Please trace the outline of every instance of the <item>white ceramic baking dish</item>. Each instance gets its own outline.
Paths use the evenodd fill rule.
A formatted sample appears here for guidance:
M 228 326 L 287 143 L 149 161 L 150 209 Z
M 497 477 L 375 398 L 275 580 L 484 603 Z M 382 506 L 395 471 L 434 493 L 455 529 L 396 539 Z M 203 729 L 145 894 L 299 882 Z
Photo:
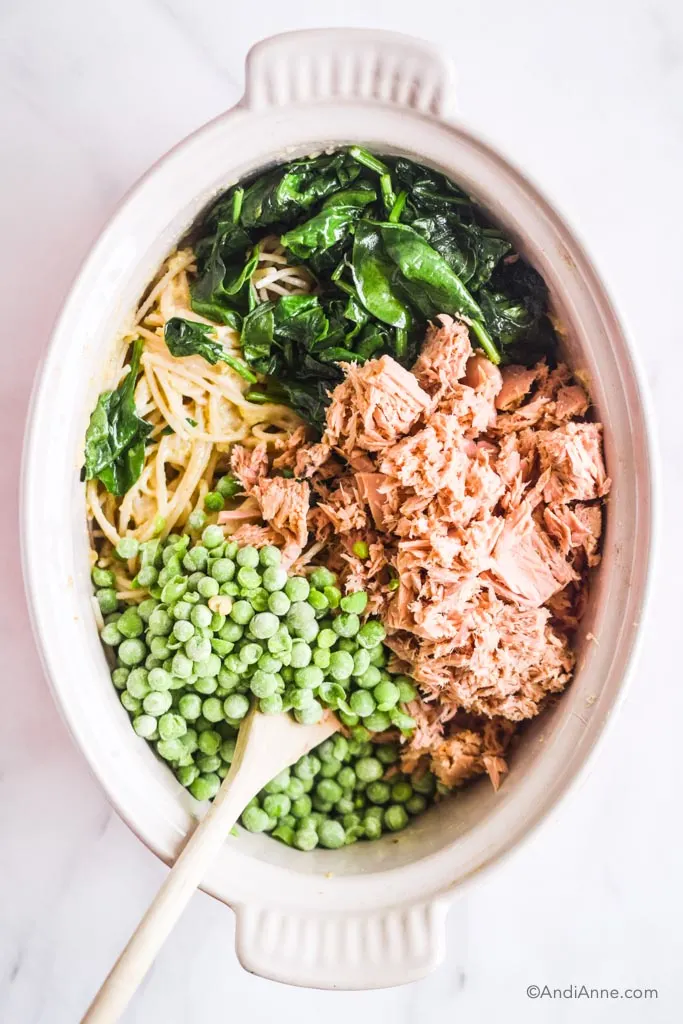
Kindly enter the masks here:
M 444 919 L 450 901 L 466 883 L 520 841 L 547 814 L 584 766 L 618 700 L 633 653 L 645 598 L 652 530 L 651 463 L 641 393 L 626 339 L 605 291 L 581 245 L 554 209 L 526 178 L 453 116 L 451 64 L 429 46 L 409 38 L 381 32 L 336 30 L 292 33 L 261 42 L 248 54 L 245 97 L 239 104 L 176 147 L 129 194 L 89 255 L 65 304 L 35 390 L 25 454 L 23 489 L 23 545 L 25 573 L 36 633 L 53 690 L 74 737 L 117 811 L 163 861 L 172 862 L 191 823 L 192 801 L 142 740 L 136 737 L 112 687 L 91 610 L 83 484 L 79 480 L 84 430 L 119 330 L 162 261 L 211 197 L 243 176 L 272 162 L 355 141 L 377 151 L 404 154 L 444 171 L 480 200 L 544 275 L 567 334 L 565 356 L 573 367 L 587 371 L 598 416 L 606 426 L 606 455 L 612 484 L 603 559 L 579 640 L 577 677 L 557 705 L 532 724 L 498 793 L 484 780 L 426 815 L 401 835 L 337 851 L 295 852 L 261 835 L 230 838 L 205 882 L 205 890 L 235 909 L 238 958 L 248 970 L 291 984 L 335 988 L 385 987 L 417 979 L 435 966 L 444 954 Z

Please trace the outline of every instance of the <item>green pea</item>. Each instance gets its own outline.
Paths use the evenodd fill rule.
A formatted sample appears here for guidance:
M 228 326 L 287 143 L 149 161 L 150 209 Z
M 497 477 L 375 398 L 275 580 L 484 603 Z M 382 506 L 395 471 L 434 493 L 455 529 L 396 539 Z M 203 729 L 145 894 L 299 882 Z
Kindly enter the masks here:
M 243 626 L 230 618 L 229 617 L 219 631 L 218 635 L 221 640 L 237 643 L 242 638 L 244 631 Z
M 316 666 L 325 671 L 329 668 L 331 659 L 331 654 L 328 649 L 320 648 L 316 648 L 313 652 L 313 662 Z
M 289 783 L 290 777 L 289 769 L 285 769 L 279 773 L 264 787 L 264 792 L 269 793 L 281 793 L 286 792 L 286 789 Z
M 195 760 L 196 765 L 201 773 L 204 774 L 217 772 L 222 766 L 222 762 L 219 756 L 215 755 L 199 755 Z
M 110 570 L 103 569 L 98 567 L 92 567 L 91 576 L 94 585 L 98 588 L 113 588 L 115 585 L 115 574 Z
M 156 667 L 149 672 L 148 678 L 149 688 L 153 690 L 162 691 L 166 691 L 173 688 L 173 682 L 172 675 L 164 669 L 160 667 Z
M 285 589 L 288 582 L 288 575 L 285 569 L 279 566 L 271 565 L 263 570 L 262 581 L 262 586 L 270 593 L 281 592 Z M 291 594 L 285 594 L 289 600 L 292 600 Z
M 311 814 L 312 804 L 311 798 L 306 794 L 304 794 L 293 800 L 291 804 L 291 813 L 298 819 L 304 818 Z
M 335 584 L 337 578 L 335 574 L 325 567 L 316 567 L 310 576 L 310 583 L 315 589 L 322 590 L 327 586 L 331 586 Z
M 182 679 L 188 679 L 192 676 L 194 669 L 194 662 L 179 650 L 173 657 L 171 667 L 172 676 Z
M 337 781 L 343 790 L 352 790 L 356 783 L 356 773 L 352 767 L 348 765 L 344 765 L 339 771 L 336 777 Z
M 367 607 L 368 597 L 367 593 L 363 591 L 356 591 L 341 598 L 340 605 L 343 611 L 347 613 L 354 613 L 359 615 L 363 613 Z
M 185 643 L 184 648 L 185 655 L 193 662 L 197 663 L 206 661 L 212 653 L 210 640 L 204 637 L 194 635 Z
M 333 621 L 332 628 L 338 636 L 350 638 L 359 633 L 360 625 L 360 620 L 357 614 L 353 613 L 340 613 Z
M 371 783 L 381 779 L 384 772 L 384 765 L 375 757 L 363 757 L 357 761 L 355 767 L 358 778 L 362 781 L 367 783 Z
M 230 612 L 230 616 L 234 622 L 244 626 L 249 623 L 255 614 L 254 610 L 247 600 L 239 600 L 234 603 Z
M 310 646 L 303 640 L 297 639 L 292 643 L 291 650 L 291 659 L 290 664 L 293 669 L 299 669 L 304 668 L 310 664 L 312 657 L 312 651 Z
M 386 810 L 384 816 L 384 825 L 392 831 L 398 831 L 404 828 L 408 823 L 408 814 L 403 806 L 396 804 L 392 804 Z
M 406 733 L 415 728 L 416 724 L 415 720 L 409 715 L 396 706 L 390 710 L 389 715 L 391 724 L 403 732 Z
M 343 796 L 343 791 L 340 785 L 334 779 L 328 778 L 324 778 L 318 784 L 315 791 L 317 796 L 322 800 L 334 804 Z
M 166 691 L 156 691 L 152 690 L 142 701 L 142 706 L 146 714 L 150 715 L 156 718 L 166 713 L 170 709 L 172 702 L 172 697 L 170 692 Z
M 148 622 L 148 629 L 150 634 L 154 636 L 167 636 L 171 633 L 173 626 L 173 622 L 168 612 L 163 607 L 157 607 L 150 616 Z
M 259 699 L 259 709 L 262 714 L 278 714 L 282 712 L 284 706 L 282 696 L 278 693 L 273 694 Z
M 334 756 L 332 756 L 323 761 L 321 765 L 320 774 L 323 778 L 332 778 L 338 774 L 342 767 L 342 762 Z
M 308 852 L 314 849 L 318 844 L 318 834 L 312 829 L 299 829 L 294 836 L 294 846 L 300 850 Z
M 373 695 L 377 703 L 378 710 L 382 712 L 388 711 L 396 705 L 399 699 L 399 688 L 394 683 L 387 681 L 383 681 L 377 685 L 373 691 Z
M 118 689 L 122 689 L 125 687 L 130 670 L 126 667 L 122 666 L 113 669 L 111 675 L 114 686 Z
M 147 739 L 153 738 L 157 730 L 157 720 L 152 716 L 145 714 L 139 714 L 134 718 L 132 723 L 136 734 L 142 738 Z
M 323 590 L 323 594 L 327 601 L 329 608 L 333 610 L 339 607 L 342 595 L 338 587 L 334 586 L 326 586 Z
M 341 814 L 346 815 L 354 810 L 354 802 L 351 797 L 343 796 L 335 803 L 335 808 L 336 812 Z
M 120 695 L 120 701 L 124 708 L 131 713 L 135 713 L 139 712 L 142 706 L 142 702 L 138 698 L 134 697 L 125 689 Z
M 399 759 L 400 753 L 397 743 L 385 743 L 383 744 L 378 744 L 376 748 L 376 756 L 382 763 L 386 765 L 394 763 Z
M 251 691 L 256 697 L 261 698 L 269 697 L 276 693 L 278 684 L 275 674 L 270 674 L 257 669 L 250 681 L 250 687 Z
M 107 615 L 117 610 L 119 602 L 116 592 L 113 588 L 102 588 L 96 591 L 96 597 L 101 611 L 103 615 Z
M 417 688 L 408 676 L 400 675 L 395 677 L 393 681 L 399 687 L 399 701 L 402 703 L 408 703 L 416 699 L 418 694 Z
M 321 823 L 318 833 L 320 844 L 326 848 L 331 849 L 337 849 L 343 846 L 345 842 L 345 831 L 342 825 L 338 821 L 328 820 Z
M 302 780 L 309 780 L 314 778 L 320 767 L 320 761 L 312 755 L 305 755 L 297 761 L 293 768 L 293 771 L 296 777 Z
M 305 603 L 310 593 L 310 586 L 308 580 L 302 576 L 292 576 L 287 581 L 285 585 L 285 592 L 293 604 Z
M 378 646 L 385 638 L 386 632 L 381 622 L 377 620 L 370 620 L 363 625 L 358 631 L 357 638 L 359 645 L 367 649 L 371 649 Z
M 200 509 L 195 509 L 188 517 L 187 523 L 190 530 L 196 532 L 202 529 L 206 522 L 206 514 Z
M 167 740 L 178 739 L 186 733 L 187 727 L 185 720 L 180 715 L 168 712 L 163 715 L 159 718 L 158 725 L 159 734 L 162 740 Z
M 407 803 L 413 795 L 413 789 L 410 783 L 400 779 L 392 785 L 391 796 L 393 801 L 397 803 Z
M 391 720 L 386 712 L 377 711 L 364 717 L 364 723 L 371 732 L 383 732 L 387 730 L 391 727 Z
M 249 709 L 249 699 L 242 694 L 235 693 L 224 699 L 223 708 L 225 715 L 228 719 L 239 720 L 245 717 Z
M 173 631 L 173 636 L 181 643 L 185 643 L 194 635 L 195 629 L 191 622 L 181 619 L 174 624 Z
M 151 615 L 158 606 L 158 602 L 153 598 L 151 597 L 141 601 L 137 607 L 138 613 L 144 622 L 148 623 Z
M 147 649 L 143 641 L 138 638 L 130 638 L 122 641 L 118 648 L 117 654 L 119 659 L 123 665 L 130 667 L 137 665 L 143 662 L 147 655 Z
M 233 761 L 236 745 L 236 738 L 230 738 L 222 741 L 220 748 L 220 755 L 224 762 L 229 764 Z
M 214 653 L 210 652 L 205 659 L 199 662 L 195 663 L 195 671 L 198 677 L 203 678 L 211 677 L 212 678 L 217 677 L 221 669 L 222 665 L 220 658 Z
M 195 765 L 186 765 L 178 768 L 176 774 L 178 780 L 185 788 L 189 788 L 198 776 L 199 772 Z
M 297 686 L 308 689 L 313 689 L 317 687 L 322 683 L 324 678 L 323 671 L 318 667 L 314 665 L 308 665 L 308 666 L 296 669 L 294 675 L 294 681 Z
M 302 781 L 296 776 L 290 776 L 290 779 L 287 785 L 286 790 L 287 795 L 289 796 L 291 800 L 295 800 L 304 795 L 305 792 Z
M 202 702 L 202 714 L 209 722 L 213 723 L 220 722 L 224 716 L 224 708 L 220 699 L 216 697 L 209 697 Z M 228 700 L 234 700 L 234 695 L 225 699 Z
M 290 813 L 291 801 L 289 797 L 286 793 L 276 793 L 267 795 L 263 801 L 263 809 L 270 817 L 281 818 Z
M 188 721 L 194 721 L 200 716 L 202 704 L 200 697 L 196 694 L 188 693 L 180 697 L 178 704 L 178 712 Z
M 117 556 L 123 560 L 127 560 L 135 558 L 137 556 L 139 549 L 139 542 L 134 537 L 126 536 L 121 538 L 117 544 L 115 549 Z
M 103 643 L 110 647 L 114 647 L 121 643 L 123 636 L 114 622 L 111 622 L 104 626 L 100 633 L 100 637 Z
M 214 773 L 203 775 L 199 775 L 189 787 L 190 791 L 195 798 L 200 801 L 211 800 L 217 793 L 220 787 L 220 779 L 218 775 Z
M 248 545 L 239 549 L 236 554 L 235 560 L 240 567 L 255 569 L 259 566 L 259 552 L 254 546 Z
M 308 603 L 313 607 L 316 614 L 323 615 L 329 607 L 329 603 L 328 599 L 322 591 L 315 589 L 311 589 L 308 596 Z
M 323 713 L 323 709 L 318 701 L 313 701 L 304 708 L 295 712 L 295 717 L 298 722 L 303 725 L 312 725 L 318 722 L 322 717 Z
M 227 474 L 216 480 L 215 490 L 226 499 L 230 499 L 243 492 L 243 487 L 239 480 L 231 474 Z
M 212 524 L 206 527 L 202 534 L 202 543 L 205 548 L 209 550 L 216 548 L 224 542 L 224 534 L 222 528 L 216 525 Z
M 131 695 L 141 700 L 149 693 L 151 688 L 149 684 L 148 677 L 149 673 L 146 669 L 137 667 L 133 669 L 129 674 L 126 683 L 126 688 Z
M 387 783 L 380 781 L 374 781 L 369 783 L 366 790 L 366 794 L 369 800 L 373 803 L 381 805 L 388 803 L 391 797 L 391 791 L 390 787 Z
M 363 822 L 364 833 L 367 839 L 372 840 L 379 839 L 382 834 L 382 820 L 375 817 L 368 818 L 367 815 Z
M 375 712 L 376 704 L 373 696 L 366 690 L 357 690 L 352 693 L 349 699 L 349 705 L 354 713 L 363 718 L 371 715 Z
M 345 726 L 350 727 L 357 725 L 359 721 L 359 716 L 354 713 L 349 713 L 342 710 L 337 712 L 338 716 L 342 722 Z
M 330 659 L 329 673 L 335 679 L 341 681 L 348 679 L 352 674 L 354 666 L 354 661 L 352 656 L 349 652 L 342 650 L 332 652 Z
M 295 833 L 293 828 L 281 819 L 279 824 L 271 833 L 272 836 L 279 839 L 287 845 L 289 846 L 293 846 Z
M 291 606 L 290 600 L 284 592 L 280 590 L 270 593 L 268 600 L 268 609 L 274 614 L 280 617 L 285 617 Z
M 256 614 L 251 620 L 249 626 L 250 632 L 258 639 L 268 639 L 275 635 L 278 630 L 280 625 L 278 617 L 270 611 L 264 611 Z
M 427 801 L 424 796 L 414 793 L 405 804 L 406 810 L 412 815 L 417 815 L 423 813 L 427 807 Z

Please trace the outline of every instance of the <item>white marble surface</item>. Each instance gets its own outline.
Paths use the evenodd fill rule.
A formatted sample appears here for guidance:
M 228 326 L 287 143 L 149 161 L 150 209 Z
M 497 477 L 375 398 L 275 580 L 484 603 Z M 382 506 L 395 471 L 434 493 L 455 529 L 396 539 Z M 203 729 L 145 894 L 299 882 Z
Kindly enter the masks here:
M 18 559 L 16 497 L 22 429 L 31 381 L 61 299 L 90 243 L 128 187 L 164 150 L 239 98 L 244 54 L 254 40 L 273 31 L 328 23 L 387 27 L 448 42 L 459 67 L 461 110 L 547 189 L 584 236 L 631 329 L 654 396 L 663 470 L 662 552 L 641 660 L 626 702 L 588 782 L 535 837 L 451 911 L 447 963 L 430 978 L 405 989 L 361 995 L 287 989 L 243 973 L 234 957 L 231 913 L 198 894 L 124 1019 L 129 1024 L 233 1019 L 337 1022 L 386 1018 L 405 1021 L 673 1022 L 683 1019 L 680 722 L 683 711 L 680 665 L 683 475 L 680 423 L 682 343 L 683 13 L 679 0 L 576 0 L 568 5 L 537 1 L 394 0 L 239 4 L 210 0 L 5 0 L 0 6 L 0 279 L 3 285 L 0 419 L 2 712 L 0 719 L 0 1020 L 5 1024 L 74 1024 L 166 871 L 114 815 L 70 740 L 48 694 L 27 622 Z M 529 984 L 658 987 L 657 1002 L 529 1002 L 524 991 Z

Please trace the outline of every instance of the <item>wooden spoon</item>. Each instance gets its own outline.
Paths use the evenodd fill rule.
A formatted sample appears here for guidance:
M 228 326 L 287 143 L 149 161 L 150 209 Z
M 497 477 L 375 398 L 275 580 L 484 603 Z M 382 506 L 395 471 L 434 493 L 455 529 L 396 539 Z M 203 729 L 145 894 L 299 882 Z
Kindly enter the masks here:
M 288 714 L 264 715 L 253 709 L 241 725 L 231 768 L 203 820 L 197 825 L 151 905 L 103 984 L 82 1020 L 82 1024 L 113 1024 L 119 1019 L 206 872 L 247 803 L 276 775 L 339 729 L 339 722 L 331 712 L 327 711 L 319 723 L 309 726 L 298 725 Z

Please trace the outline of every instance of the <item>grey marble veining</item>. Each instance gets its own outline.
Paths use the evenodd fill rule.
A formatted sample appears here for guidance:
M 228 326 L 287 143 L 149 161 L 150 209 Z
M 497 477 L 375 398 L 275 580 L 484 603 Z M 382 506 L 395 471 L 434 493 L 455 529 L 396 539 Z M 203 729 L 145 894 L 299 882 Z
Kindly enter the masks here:
M 400 991 L 335 994 L 284 988 L 243 973 L 234 957 L 232 914 L 205 896 L 197 895 L 126 1015 L 125 1024 L 231 1019 L 344 1022 L 352 1020 L 558 1022 L 672 1022 L 683 1016 L 680 721 L 683 717 L 683 673 L 680 666 L 683 476 L 681 428 L 683 233 L 683 8 L 677 0 L 578 0 L 566 5 L 539 0 L 447 4 L 437 0 L 377 2 L 233 4 L 179 0 L 6 0 L 0 7 L 0 279 L 3 285 L 0 422 L 2 714 L 0 718 L 0 1021 L 4 1024 L 75 1024 L 166 871 L 114 815 L 70 740 L 49 696 L 30 634 L 18 561 L 16 498 L 22 429 L 32 377 L 65 290 L 92 240 L 136 177 L 180 138 L 236 101 L 241 91 L 244 52 L 254 40 L 271 32 L 326 23 L 382 26 L 447 42 L 459 66 L 459 106 L 468 119 L 544 186 L 586 241 L 630 329 L 649 384 L 660 443 L 663 492 L 660 558 L 639 668 L 591 775 L 543 828 L 452 908 L 447 963 L 431 977 Z M 529 1002 L 524 989 L 531 984 L 657 987 L 657 1002 Z

